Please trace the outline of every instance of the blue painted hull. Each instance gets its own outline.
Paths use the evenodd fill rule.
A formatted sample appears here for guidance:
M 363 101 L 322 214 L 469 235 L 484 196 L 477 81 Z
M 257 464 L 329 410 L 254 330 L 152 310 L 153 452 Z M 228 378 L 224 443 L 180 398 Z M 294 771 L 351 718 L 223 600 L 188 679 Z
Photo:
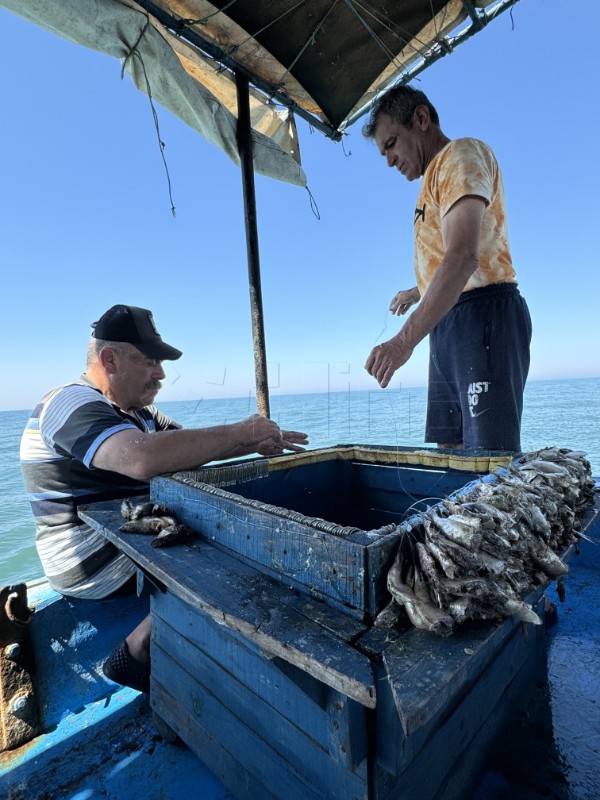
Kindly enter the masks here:
M 104 677 L 101 667 L 106 654 L 146 615 L 147 602 L 133 599 L 98 602 L 73 602 L 60 597 L 42 581 L 28 587 L 29 603 L 37 609 L 30 627 L 36 653 L 35 684 L 43 733 L 28 744 L 0 755 L 0 796 L 15 800 L 86 799 L 121 800 L 125 797 L 179 800 L 196 796 L 211 800 L 224 800 L 228 795 L 224 787 L 186 747 L 165 743 L 154 726 L 147 697 L 127 688 L 117 686 Z

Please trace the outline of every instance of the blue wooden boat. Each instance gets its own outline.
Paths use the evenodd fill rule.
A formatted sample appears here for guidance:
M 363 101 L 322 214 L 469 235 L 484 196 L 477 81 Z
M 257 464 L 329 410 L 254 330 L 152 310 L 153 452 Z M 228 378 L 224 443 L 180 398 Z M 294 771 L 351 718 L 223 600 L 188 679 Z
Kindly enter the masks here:
M 579 777 L 570 796 L 583 798 L 595 775 L 590 760 L 597 744 L 597 708 L 593 704 L 598 669 L 597 652 L 598 547 L 588 540 L 598 531 L 599 493 L 581 518 L 581 537 L 565 556 L 570 565 L 565 604 L 559 602 L 560 624 L 550 631 L 511 618 L 467 627 L 446 638 L 414 628 L 392 631 L 372 625 L 385 600 L 385 572 L 396 549 L 407 507 L 430 496 L 433 483 L 452 499 L 503 470 L 506 457 L 344 446 L 292 456 L 238 462 L 152 479 L 151 498 L 168 504 L 199 533 L 190 541 L 159 549 L 151 547 L 151 537 L 123 533 L 120 501 L 82 508 L 81 514 L 135 561 L 149 595 L 153 617 L 152 680 L 150 698 L 107 681 L 100 668 L 107 653 L 146 613 L 148 598 L 91 602 L 59 597 L 42 581 L 28 586 L 28 603 L 36 609 L 28 626 L 36 664 L 34 692 L 40 716 L 35 737 L 0 756 L 0 785 L 11 798 L 116 797 L 126 790 L 132 797 L 343 798 L 457 798 L 486 797 L 484 779 L 490 781 L 490 752 L 498 753 L 498 742 L 515 735 L 541 684 L 549 680 L 557 741 L 561 741 L 560 762 Z M 543 614 L 543 587 L 538 587 L 526 600 Z M 349 504 L 351 519 L 368 529 L 345 525 Z M 548 748 L 534 755 L 546 767 Z M 575 725 L 584 737 L 566 733 Z M 337 527 L 346 533 L 333 544 Z
M 568 795 L 575 800 L 594 796 L 598 739 L 598 604 L 600 556 L 591 539 L 598 535 L 599 494 L 578 521 L 580 538 L 563 555 L 570 567 L 564 604 L 553 586 L 548 589 L 559 608 L 560 624 L 549 630 L 510 618 L 473 625 L 444 638 L 412 627 L 391 631 L 374 625 L 389 599 L 385 575 L 410 524 L 411 504 L 429 496 L 432 484 L 446 498 L 507 466 L 503 454 L 464 455 L 381 447 L 376 454 L 352 444 L 328 452 L 211 467 L 194 476 L 162 476 L 151 483 L 151 497 L 167 504 L 198 534 L 191 541 L 157 549 L 146 538 L 123 535 L 119 506 L 110 503 L 82 509 L 82 517 L 101 531 L 137 563 L 142 598 L 81 603 L 52 593 L 45 581 L 5 588 L 1 598 L 8 622 L 0 659 L 3 680 L 0 792 L 11 800 L 42 800 L 236 798 L 443 800 L 515 795 L 500 759 L 501 743 L 531 729 L 523 723 L 540 683 L 549 686 L 553 703 L 541 704 L 551 724 Z M 126 0 L 0 0 L 1 5 L 60 35 L 118 57 L 143 92 L 147 76 L 162 78 L 152 97 L 224 149 L 243 169 L 259 411 L 269 413 L 252 171 L 303 185 L 305 179 L 296 150 L 293 118 L 274 113 L 283 106 L 335 140 L 363 114 L 379 89 L 395 80 L 409 80 L 515 3 L 430 0 L 388 4 L 383 27 L 362 18 L 358 4 L 314 0 L 309 14 L 301 4 L 248 3 Z M 107 654 L 145 615 L 149 596 L 153 617 L 152 684 L 149 698 L 107 681 L 100 668 Z M 530 776 L 548 759 L 548 749 L 524 748 Z M 543 585 L 538 585 L 525 600 L 543 616 Z M 25 662 L 20 687 L 12 678 Z M 258 116 L 267 127 L 251 127 Z M 210 91 L 202 82 L 210 71 Z

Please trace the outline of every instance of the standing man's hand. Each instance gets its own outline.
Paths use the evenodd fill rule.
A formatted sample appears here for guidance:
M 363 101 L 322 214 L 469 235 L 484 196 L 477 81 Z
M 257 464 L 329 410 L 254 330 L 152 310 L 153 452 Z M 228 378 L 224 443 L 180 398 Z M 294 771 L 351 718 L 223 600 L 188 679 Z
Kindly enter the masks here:
M 374 377 L 382 388 L 387 387 L 395 372 L 409 360 L 413 352 L 414 348 L 400 342 L 395 338 L 373 348 L 366 362 L 365 367 L 368 373 Z
M 417 287 L 414 287 L 408 290 L 400 290 L 393 298 L 390 304 L 389 309 L 392 314 L 400 316 L 406 313 L 409 309 L 409 308 L 420 300 L 420 293 Z

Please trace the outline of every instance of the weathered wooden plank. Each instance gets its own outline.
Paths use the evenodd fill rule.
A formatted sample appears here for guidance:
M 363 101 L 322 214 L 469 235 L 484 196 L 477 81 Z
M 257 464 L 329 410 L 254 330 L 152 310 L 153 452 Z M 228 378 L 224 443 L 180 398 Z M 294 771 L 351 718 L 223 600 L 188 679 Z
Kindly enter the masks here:
M 353 771 L 366 759 L 367 745 L 364 708 L 348 698 L 292 667 L 293 672 L 286 671 L 286 663 L 278 659 L 268 659 L 253 643 L 230 630 L 218 625 L 207 616 L 194 611 L 171 594 L 154 593 L 152 602 L 153 624 L 153 643 L 182 666 L 201 678 L 202 684 L 226 706 L 231 708 L 250 727 L 267 728 L 266 735 L 277 739 L 278 718 L 267 712 L 269 707 L 293 724 L 295 730 L 307 732 L 311 739 L 329 752 L 329 757 Z M 233 696 L 228 686 L 235 675 L 235 690 Z M 153 670 L 156 671 L 156 658 L 153 651 Z
M 298 729 L 310 731 L 314 740 L 326 748 L 330 738 L 326 713 L 328 687 L 293 667 L 287 672 L 285 668 L 287 663 L 278 658 L 270 659 L 254 643 L 228 628 L 218 624 L 208 616 L 192 609 L 169 593 L 165 595 L 155 594 L 152 599 L 153 628 L 152 639 L 155 644 L 181 664 L 191 664 L 194 673 L 208 690 L 219 697 L 225 705 L 231 705 L 221 691 L 227 692 L 227 681 L 234 675 L 238 694 L 243 690 L 237 684 L 247 687 L 247 696 L 273 708 L 278 714 L 291 721 Z
M 175 622 L 175 628 L 163 620 L 162 616 L 156 618 L 152 646 L 153 676 L 174 694 L 181 697 L 181 686 L 173 691 L 173 661 L 190 674 L 212 695 L 245 725 L 291 761 L 310 750 L 311 769 L 343 770 L 337 775 L 340 782 L 344 770 L 358 771 L 360 780 L 366 780 L 366 741 L 364 733 L 364 708 L 322 684 L 313 688 L 312 695 L 320 695 L 317 703 L 283 671 L 277 666 L 286 662 L 262 658 L 252 651 L 251 644 L 227 630 L 212 640 L 210 629 L 216 625 L 206 615 L 194 614 L 194 629 L 199 629 L 200 637 L 208 645 L 208 651 L 201 650 L 183 634 L 179 627 L 182 623 L 186 633 L 190 632 L 188 619 L 165 613 Z
M 83 505 L 78 507 L 78 514 L 82 520 L 97 530 L 102 530 L 108 532 L 113 531 L 117 533 L 119 528 L 125 521 L 121 513 L 121 501 L 115 500 L 110 500 L 88 505 Z M 142 503 L 149 500 L 149 495 L 144 495 L 134 498 L 136 502 Z
M 418 510 L 423 510 L 446 497 L 478 476 L 474 474 L 418 468 L 400 465 L 396 466 L 387 466 L 357 463 L 353 467 L 353 482 L 352 491 L 355 507 L 369 510 L 373 523 L 368 528 L 380 527 L 391 522 L 400 523 L 404 517 Z
M 288 454 L 268 459 L 268 468 L 269 474 L 277 470 L 334 459 L 342 459 L 369 463 L 431 467 L 437 469 L 448 469 L 473 473 L 486 473 L 506 464 L 511 460 L 511 456 L 491 451 L 483 451 L 479 453 L 460 453 L 456 451 L 439 451 L 433 448 L 415 450 L 414 447 L 339 443 L 334 447 L 307 451 L 297 454 Z
M 374 621 L 377 615 L 392 599 L 387 588 L 387 574 L 396 555 L 400 541 L 400 535 L 396 534 L 383 537 L 377 542 L 367 548 L 365 554 L 366 561 L 365 568 L 365 607 L 367 614 L 367 618 L 370 622 Z
M 285 519 L 272 513 L 236 502 L 235 497 L 216 496 L 168 478 L 157 478 L 152 482 L 152 499 L 169 506 L 180 520 L 200 533 L 206 540 L 225 548 L 248 560 L 265 566 L 280 575 L 282 579 L 289 577 L 315 595 L 319 595 L 361 610 L 364 609 L 363 580 L 359 578 L 364 565 L 363 547 L 341 537 L 336 537 L 291 519 Z
M 540 628 L 532 629 L 529 641 L 522 636 L 519 627 L 515 627 L 507 644 L 471 685 L 468 692 L 456 697 L 456 704 L 421 732 L 426 737 L 416 750 L 417 741 L 421 736 L 411 737 L 413 748 L 405 752 L 405 762 L 400 766 L 398 778 L 394 781 L 379 774 L 381 794 L 387 800 L 420 800 L 425 797 L 435 800 L 463 800 L 473 788 L 469 782 L 475 779 L 483 759 L 502 727 L 522 709 L 531 695 L 537 679 L 545 675 L 544 631 Z
M 365 770 L 354 773 L 334 761 L 328 753 L 281 716 L 270 713 L 270 708 L 254 697 L 255 705 L 253 710 L 244 686 L 235 698 L 235 685 L 230 681 L 228 702 L 233 703 L 231 708 L 221 701 L 222 691 L 216 697 L 202 685 L 203 676 L 192 674 L 163 651 L 155 648 L 154 655 L 151 702 L 156 713 L 181 736 L 188 746 L 214 770 L 212 759 L 208 761 L 205 747 L 208 736 L 220 742 L 230 757 L 229 772 L 221 777 L 227 786 L 235 790 L 231 783 L 236 781 L 235 773 L 240 770 L 276 797 L 291 800 L 321 800 L 337 798 L 367 798 Z M 249 794 L 238 789 L 240 800 L 262 797 L 263 793 Z M 169 686 L 177 686 L 176 694 L 169 691 Z
M 173 698 L 159 682 L 153 682 L 151 700 L 152 709 L 168 709 L 168 726 L 189 746 L 195 754 L 231 792 L 239 800 L 258 798 L 262 800 L 281 800 L 276 794 L 272 794 L 268 786 L 263 785 L 253 774 L 243 768 L 225 745 L 212 735 L 210 725 L 206 728 L 200 725 L 195 718 L 191 709 Z M 247 740 L 248 734 L 242 730 L 241 735 L 243 745 Z M 193 740 L 196 750 L 190 746 L 189 740 Z M 161 714 L 157 711 L 157 715 L 162 719 Z
M 378 663 L 376 675 L 378 696 L 378 702 L 376 710 L 371 712 L 370 748 L 373 761 L 372 774 L 378 773 L 377 784 L 385 785 L 386 776 L 390 776 L 393 784 L 396 780 L 398 775 L 410 759 L 409 754 L 414 753 L 413 744 L 416 737 L 406 737 L 397 711 L 386 671 L 382 664 Z M 422 743 L 420 741 L 416 746 L 417 752 Z M 388 797 L 383 793 L 380 797 Z
M 345 641 L 352 642 L 366 632 L 369 628 L 368 624 L 341 612 L 336 608 L 321 600 L 317 601 L 311 599 L 307 600 L 306 596 L 302 594 L 290 593 L 289 598 L 285 601 L 288 606 Z
M 368 712 L 364 708 L 345 696 L 338 693 L 333 697 L 330 691 L 328 710 L 330 724 L 328 729 L 330 734 L 329 750 L 333 759 L 345 766 L 348 770 L 355 772 L 360 764 L 362 780 L 367 781 L 367 757 L 369 746 L 367 719 Z
M 253 641 L 268 653 L 288 661 L 324 683 L 368 707 L 375 707 L 376 695 L 370 661 L 354 648 L 287 604 L 291 591 L 229 555 L 199 540 L 193 546 L 184 544 L 155 549 L 150 546 L 151 537 L 120 532 L 115 525 L 116 513 L 114 509 L 94 509 L 89 508 L 81 511 L 81 517 L 101 531 L 146 572 L 160 581 L 178 597 Z
M 471 631 L 457 631 L 452 636 L 441 639 L 434 634 L 414 629 L 397 638 L 383 653 L 383 662 L 386 668 L 396 707 L 406 735 L 411 735 L 432 720 L 443 710 L 447 713 L 448 708 L 471 687 L 498 653 L 522 626 L 517 620 L 511 619 L 499 624 L 488 624 Z M 535 647 L 534 626 L 528 625 L 526 635 L 530 634 L 531 648 Z
M 471 631 L 456 631 L 453 635 L 442 639 L 434 634 L 414 629 L 406 633 L 383 652 L 383 662 L 386 667 L 396 706 L 405 732 L 410 735 L 426 724 L 468 690 L 480 677 L 492 659 L 496 659 L 508 639 L 514 636 L 515 629 L 523 629 L 531 642 L 530 648 L 534 648 L 537 640 L 530 624 L 526 628 L 514 618 L 500 623 L 485 625 Z M 538 601 L 543 590 L 539 588 Z
M 223 487 L 230 491 L 247 498 L 297 511 L 308 516 L 318 516 L 340 524 L 346 524 L 335 517 L 348 502 L 351 496 L 353 471 L 351 462 L 337 459 L 333 459 L 305 466 L 300 466 L 270 473 L 267 478 L 263 477 Z
M 362 487 L 374 495 L 378 491 L 395 495 L 400 499 L 407 498 L 413 502 L 425 498 L 431 498 L 435 501 L 447 497 L 449 493 L 461 488 L 467 483 L 480 477 L 475 473 L 459 472 L 449 469 L 439 469 L 401 464 L 396 465 L 390 464 L 386 465 L 370 464 L 362 462 L 353 463 L 353 491 L 358 487 Z
M 416 450 L 410 447 L 390 446 L 350 445 L 353 450 L 352 459 L 357 462 L 362 461 L 369 463 L 400 465 L 430 467 L 437 469 L 452 470 L 468 473 L 488 473 L 500 466 L 506 465 L 512 458 L 508 455 L 495 453 L 491 451 L 483 451 L 477 454 L 453 451 L 441 452 L 434 449 L 424 449 Z

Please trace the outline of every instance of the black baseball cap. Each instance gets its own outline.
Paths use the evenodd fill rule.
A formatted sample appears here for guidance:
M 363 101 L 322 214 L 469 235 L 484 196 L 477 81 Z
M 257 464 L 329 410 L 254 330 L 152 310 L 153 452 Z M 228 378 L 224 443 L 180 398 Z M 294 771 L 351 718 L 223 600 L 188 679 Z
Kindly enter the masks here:
M 152 314 L 149 310 L 138 307 L 119 304 L 112 307 L 102 315 L 98 321 L 92 324 L 94 338 L 109 341 L 131 343 L 147 357 L 160 360 L 177 360 L 183 355 L 181 351 L 165 343 L 156 328 Z

